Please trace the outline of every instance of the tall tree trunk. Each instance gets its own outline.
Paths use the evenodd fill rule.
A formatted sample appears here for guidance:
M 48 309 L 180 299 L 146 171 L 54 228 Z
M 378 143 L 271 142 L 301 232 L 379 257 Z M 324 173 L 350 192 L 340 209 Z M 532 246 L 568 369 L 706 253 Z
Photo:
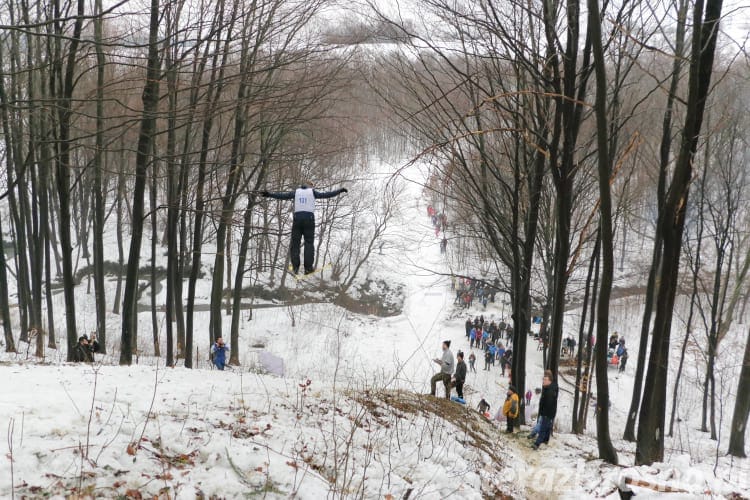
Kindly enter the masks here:
M 243 229 L 238 254 L 238 259 L 234 282 L 232 297 L 232 311 L 230 333 L 230 343 L 231 347 L 229 363 L 233 365 L 239 365 L 239 325 L 241 317 L 241 307 L 242 291 L 244 276 L 246 271 L 245 267 L 252 227 L 253 208 L 255 204 L 253 199 L 248 199 L 248 205 L 245 210 Z
M 193 321 L 196 286 L 201 267 L 201 263 L 203 239 L 203 222 L 205 207 L 204 191 L 210 140 L 219 98 L 224 87 L 224 74 L 225 62 L 229 52 L 228 50 L 229 40 L 232 34 L 232 27 L 235 17 L 235 11 L 233 10 L 227 33 L 223 51 L 219 51 L 220 37 L 216 38 L 216 48 L 212 57 L 212 68 L 207 91 L 207 106 L 201 133 L 201 148 L 199 154 L 197 177 L 195 188 L 195 213 L 193 235 L 193 241 L 191 250 L 192 258 L 188 285 L 186 315 L 186 340 L 185 367 L 192 367 L 192 353 L 194 342 Z M 219 2 L 218 6 L 223 6 L 223 2 Z M 220 54 L 222 63 L 218 63 Z M 217 246 L 217 252 L 221 251 Z
M 2 218 L 0 218 L 0 319 L 3 325 L 3 333 L 5 341 L 6 352 L 15 352 L 16 350 L 12 329 L 8 292 L 7 265 L 5 254 L 5 243 L 3 239 Z M 2 126 L 6 159 L 6 169 L 10 172 L 12 168 L 13 154 L 7 105 L 7 98 L 4 83 L 3 65 L 0 63 L 0 119 Z M 3 55 L 3 44 L 0 42 L 0 60 L 4 60 Z M 0 201 L 10 193 L 6 192 L 0 196 Z M 9 181 L 7 189 L 12 190 L 13 188 Z
M 231 229 L 234 206 L 237 198 L 237 192 L 239 181 L 242 177 L 243 168 L 241 156 L 241 145 L 245 131 L 246 109 L 245 103 L 247 88 L 246 75 L 238 86 L 236 110 L 234 114 L 234 130 L 231 148 L 230 164 L 222 201 L 221 215 L 217 229 L 216 238 L 216 253 L 214 261 L 210 299 L 209 324 L 210 342 L 214 342 L 218 338 L 222 336 L 222 323 L 221 312 L 223 289 L 225 253 L 228 233 Z M 240 66 L 245 69 L 240 73 L 244 75 L 247 71 L 247 46 L 242 55 L 243 60 Z
M 181 296 L 179 284 L 181 277 L 179 273 L 181 257 L 178 253 L 178 207 L 179 199 L 178 195 L 180 174 L 176 160 L 177 90 L 177 68 L 173 51 L 178 46 L 169 36 L 165 40 L 167 96 L 168 103 L 166 167 L 167 193 L 167 225 L 166 229 L 167 251 L 167 266 L 165 315 L 167 346 L 167 365 L 171 367 L 171 342 L 174 337 L 173 322 L 176 314 L 182 315 L 181 302 Z M 172 37 L 178 20 L 173 19 L 172 9 L 168 10 L 167 25 Z M 178 356 L 184 353 L 184 340 L 177 336 L 177 346 Z M 193 118 L 195 105 L 191 105 L 188 125 Z M 186 135 L 190 135 L 190 130 L 186 130 Z
M 594 349 L 594 344 L 595 340 L 594 331 L 596 324 L 596 316 L 599 284 L 600 266 L 600 238 L 597 232 L 595 247 L 593 257 L 594 274 L 593 283 L 591 288 L 592 292 L 590 315 L 588 323 L 589 326 L 587 334 L 586 347 L 584 366 L 584 373 L 582 377 L 582 388 L 583 396 L 580 404 L 578 421 L 582 433 L 586 429 L 588 412 L 591 396 L 590 392 L 592 375 L 595 368 Z
M 693 22 L 694 30 L 685 120 L 680 150 L 675 163 L 673 176 L 661 219 L 661 231 L 664 247 L 662 264 L 659 272 L 660 280 L 651 349 L 645 383 L 651 390 L 645 392 L 642 401 L 636 448 L 636 464 L 648 464 L 663 460 L 666 390 L 668 379 L 670 337 L 675 297 L 678 283 L 680 252 L 693 165 L 710 84 L 723 0 L 707 0 L 704 21 L 703 1 L 695 2 Z
M 747 427 L 748 417 L 750 414 L 750 332 L 748 332 L 742 366 L 737 387 L 735 405 L 731 424 L 728 453 L 733 456 L 742 458 L 746 457 L 745 450 L 745 436 Z
M 136 155 L 136 174 L 133 195 L 133 202 L 131 226 L 132 231 L 123 301 L 123 312 L 120 365 L 130 365 L 132 361 L 132 341 L 136 334 L 137 320 L 138 276 L 143 229 L 144 197 L 148 166 L 150 158 L 156 125 L 156 115 L 159 97 L 159 72 L 160 64 L 158 50 L 158 34 L 160 14 L 159 9 L 159 0 L 151 0 L 150 9 L 149 44 L 146 78 L 142 97 L 143 111 Z
M 104 145 L 104 114 L 105 58 L 102 43 L 102 33 L 103 13 L 102 0 L 96 0 L 94 25 L 96 58 L 97 62 L 96 135 L 96 143 L 93 166 L 94 170 L 93 189 L 94 206 L 93 223 L 93 244 L 95 303 L 96 313 L 96 328 L 99 347 L 99 352 L 106 353 L 106 296 L 104 274 L 104 246 L 103 242 L 105 213 L 102 177 L 104 169 L 103 155 Z
M 8 75 L 9 84 L 8 95 L 3 92 L 3 130 L 7 147 L 5 152 L 7 164 L 7 193 L 10 212 L 10 228 L 15 240 L 14 260 L 16 267 L 16 283 L 20 330 L 19 342 L 28 342 L 30 308 L 32 304 L 29 279 L 28 264 L 26 253 L 28 248 L 23 214 L 19 211 L 19 203 L 16 192 L 25 190 L 23 179 L 28 163 L 24 158 L 22 147 L 26 134 L 23 128 L 23 123 L 10 109 L 9 102 L 17 102 L 22 99 L 22 85 L 19 81 L 22 65 L 20 60 L 22 44 L 19 40 L 21 32 L 11 31 L 8 35 L 10 46 L 9 52 L 3 55 L 3 69 L 9 65 L 10 71 Z M 15 4 L 11 2 L 8 6 L 8 17 L 11 25 L 17 22 Z M 5 72 L 0 68 L 0 78 L 5 79 Z
M 15 352 L 16 350 L 12 330 L 9 304 L 8 289 L 8 285 L 4 244 L 2 237 L 2 221 L 0 217 L 0 321 L 2 321 L 6 352 Z
M 697 241 L 697 246 L 693 274 L 692 288 L 690 304 L 685 330 L 685 334 L 682 345 L 680 358 L 673 387 L 672 400 L 672 407 L 669 426 L 668 437 L 673 436 L 673 428 L 679 402 L 678 396 L 684 362 L 689 340 L 692 333 L 692 327 L 695 308 L 697 300 L 699 274 L 701 267 L 701 260 L 702 236 L 703 224 L 701 219 Z
M 582 413 L 579 408 L 579 399 L 581 404 L 585 404 L 586 400 L 585 395 L 588 378 L 591 348 L 586 338 L 586 317 L 590 299 L 591 297 L 591 307 L 592 311 L 596 309 L 593 299 L 595 293 L 592 289 L 592 279 L 595 267 L 597 265 L 600 246 L 600 238 L 597 231 L 596 240 L 589 263 L 587 275 L 584 290 L 584 295 L 578 339 L 578 351 L 576 367 L 576 377 L 572 421 L 572 431 L 577 434 L 582 434 L 585 428 L 585 422 L 581 420 Z M 586 348 L 585 352 L 589 354 L 584 359 L 584 348 Z M 586 380 L 584 380 L 584 368 L 586 368 L 585 375 Z
M 60 244 L 62 252 L 63 279 L 67 335 L 68 361 L 73 361 L 74 349 L 77 343 L 77 333 L 74 290 L 75 282 L 72 259 L 72 246 L 70 230 L 71 226 L 70 197 L 71 191 L 70 180 L 71 174 L 70 149 L 71 145 L 70 132 L 72 109 L 72 101 L 77 53 L 82 28 L 85 4 L 84 0 L 77 0 L 77 13 L 66 62 L 62 91 L 57 101 L 58 108 L 59 134 L 59 154 L 56 164 L 56 176 L 59 207 L 59 222 Z M 55 14 L 60 15 L 59 0 L 55 0 Z
M 666 194 L 667 173 L 670 163 L 672 144 L 672 132 L 673 110 L 677 97 L 678 82 L 680 82 L 685 42 L 685 30 L 688 4 L 687 0 L 680 0 L 677 15 L 675 54 L 665 112 L 663 117 L 659 161 L 659 172 L 657 186 L 657 223 L 654 239 L 651 264 L 647 281 L 643 316 L 641 328 L 637 361 L 631 402 L 623 435 L 623 439 L 630 441 L 636 441 L 636 422 L 639 411 L 641 400 L 649 335 L 651 331 L 651 322 L 655 298 L 657 291 L 657 273 L 663 258 L 663 244 L 660 226 Z
M 563 139 L 560 151 L 550 151 L 550 159 L 556 193 L 557 222 L 555 248 L 555 278 L 554 294 L 552 298 L 552 316 L 550 322 L 550 354 L 547 365 L 557 379 L 562 338 L 566 291 L 568 280 L 568 262 L 570 255 L 570 244 L 574 181 L 577 169 L 575 158 L 578 134 L 582 121 L 582 108 L 580 104 L 585 100 L 587 81 L 590 71 L 591 40 L 587 37 L 583 50 L 579 50 L 580 28 L 580 7 L 577 2 L 567 2 L 566 17 L 566 42 L 564 54 L 556 54 L 550 63 L 554 68 L 554 77 L 551 90 L 555 95 L 555 130 L 553 134 L 552 148 L 559 148 L 559 138 Z M 555 5 L 544 2 L 545 32 L 549 47 L 558 47 L 556 19 L 557 13 L 553 11 Z M 581 67 L 577 66 L 581 57 Z M 559 59 L 563 60 L 560 68 Z
M 120 310 L 123 279 L 123 275 L 122 271 L 124 266 L 124 246 L 123 235 L 124 227 L 123 200 L 125 191 L 124 158 L 119 162 L 117 186 L 116 213 L 116 236 L 118 252 L 117 279 L 113 308 L 113 314 L 119 314 Z M 121 151 L 124 151 L 123 146 L 121 143 Z
M 607 356 L 607 346 L 605 341 L 608 337 L 610 299 L 614 269 L 614 234 L 612 226 L 612 206 L 610 184 L 612 173 L 612 163 L 607 112 L 607 88 L 606 63 L 602 44 L 601 19 L 598 0 L 588 0 L 588 27 L 592 41 L 592 47 L 596 87 L 595 109 L 596 123 L 596 134 L 598 150 L 598 176 L 600 207 L 600 228 L 602 252 L 602 276 L 597 307 L 597 337 L 601 341 L 597 343 L 596 356 L 597 402 L 598 406 L 597 419 L 597 440 L 600 459 L 612 464 L 617 464 L 617 454 L 612 444 L 609 429 L 609 396 Z
M 25 171 L 26 175 L 19 177 L 19 182 L 25 181 L 29 184 L 18 191 L 27 234 L 29 264 L 30 278 L 30 288 L 32 300 L 30 306 L 31 326 L 37 333 L 35 337 L 36 344 L 35 353 L 37 357 L 44 357 L 44 330 L 42 321 L 44 260 L 44 242 L 41 218 L 46 222 L 47 213 L 41 213 L 39 209 L 41 196 L 40 192 L 46 192 L 47 186 L 41 184 L 41 171 L 43 167 L 39 158 L 40 151 L 39 144 L 45 139 L 41 134 L 41 114 L 38 104 L 41 85 L 36 84 L 41 72 L 27 71 L 28 123 L 29 129 L 27 155 Z M 26 51 L 26 67 L 31 68 L 35 65 L 34 53 L 38 38 L 35 33 L 27 32 L 25 45 Z M 23 22 L 30 26 L 29 6 L 23 4 Z
M 149 196 L 150 204 L 151 244 L 150 280 L 151 282 L 149 287 L 151 308 L 152 336 L 154 352 L 154 356 L 158 358 L 161 356 L 159 342 L 158 314 L 157 309 L 157 286 L 158 282 L 156 264 L 158 236 L 157 201 L 158 177 L 158 161 L 152 162 L 152 172 Z M 167 366 L 170 367 L 174 365 L 172 342 L 171 335 L 167 336 Z M 153 151 L 153 158 L 156 158 L 156 151 Z M 155 148 L 154 141 L 151 145 Z M 167 332 L 171 333 L 171 327 Z

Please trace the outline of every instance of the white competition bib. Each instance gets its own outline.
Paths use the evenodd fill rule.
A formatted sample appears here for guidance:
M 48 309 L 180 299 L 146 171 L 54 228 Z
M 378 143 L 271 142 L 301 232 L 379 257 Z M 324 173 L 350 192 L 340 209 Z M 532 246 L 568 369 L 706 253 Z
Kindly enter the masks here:
M 307 212 L 314 213 L 315 201 L 313 190 L 312 188 L 299 188 L 295 190 L 294 207 L 294 212 Z

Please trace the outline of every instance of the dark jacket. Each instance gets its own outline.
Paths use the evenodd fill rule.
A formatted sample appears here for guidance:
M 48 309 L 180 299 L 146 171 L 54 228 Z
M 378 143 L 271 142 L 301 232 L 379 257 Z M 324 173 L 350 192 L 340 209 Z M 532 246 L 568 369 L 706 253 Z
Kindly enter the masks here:
M 292 191 L 280 192 L 265 192 L 263 196 L 269 197 L 274 199 L 285 200 L 294 200 L 297 189 Z M 320 191 L 313 189 L 313 194 L 315 199 L 320 199 L 331 198 L 339 195 L 344 192 L 348 192 L 345 188 L 341 188 L 336 190 L 330 191 Z M 301 188 L 307 188 L 307 186 L 301 186 Z
M 455 373 L 455 378 L 457 382 L 464 382 L 466 378 L 467 368 L 465 362 L 462 360 L 457 363 Z
M 550 385 L 542 388 L 542 391 L 539 406 L 539 416 L 543 416 L 553 420 L 556 416 L 558 392 L 558 387 L 557 383 L 553 381 Z
M 76 346 L 73 351 L 73 360 L 76 362 L 86 362 L 90 363 L 94 361 L 93 353 L 98 349 L 98 344 L 95 340 L 91 344 L 85 345 L 79 342 Z

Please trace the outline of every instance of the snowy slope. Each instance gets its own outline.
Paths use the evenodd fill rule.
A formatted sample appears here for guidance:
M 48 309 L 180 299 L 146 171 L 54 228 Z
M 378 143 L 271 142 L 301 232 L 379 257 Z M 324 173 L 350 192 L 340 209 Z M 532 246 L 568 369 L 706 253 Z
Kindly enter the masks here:
M 453 351 L 470 351 L 462 330 L 466 317 L 481 314 L 499 321 L 503 313 L 499 302 L 463 312 L 454 308 L 447 268 L 415 182 L 409 184 L 389 247 L 371 261 L 370 277 L 404 285 L 404 313 L 388 319 L 354 314 L 331 304 L 256 309 L 242 327 L 242 367 L 223 372 L 209 369 L 204 360 L 199 369 L 163 368 L 156 360 L 142 357 L 134 367 L 118 367 L 109 355 L 93 366 L 66 364 L 62 353 L 50 350 L 44 364 L 20 355 L 1 355 L 0 373 L 5 384 L 0 395 L 0 423 L 6 428 L 5 458 L 0 461 L 0 496 L 36 497 L 79 494 L 95 497 L 235 498 L 242 497 L 480 498 L 510 496 L 525 498 L 619 498 L 615 488 L 624 476 L 679 490 L 673 497 L 749 495 L 750 462 L 715 456 L 716 443 L 695 431 L 695 419 L 684 419 L 677 438 L 668 440 L 668 463 L 633 469 L 633 444 L 615 440 L 624 467 L 612 467 L 598 460 L 591 419 L 585 437 L 569 434 L 572 397 L 563 382 L 555 438 L 538 452 L 530 450 L 524 431 L 508 436 L 500 424 L 483 419 L 473 409 L 482 396 L 498 409 L 507 385 L 498 367 L 483 372 L 481 359 L 466 382 L 472 389 L 466 407 L 425 395 L 443 339 L 451 339 Z M 629 403 L 636 352 L 630 343 L 632 365 L 626 374 L 611 376 L 613 438 L 619 438 Z M 262 350 L 284 359 L 285 377 L 259 373 L 257 355 Z M 636 315 L 637 301 L 624 299 L 612 309 L 624 333 Z M 532 386 L 541 381 L 541 354 L 530 339 L 528 380 Z M 93 324 L 93 308 L 81 289 L 81 323 Z M 686 388 L 685 402 L 695 412 L 696 386 Z M 196 331 L 206 330 L 207 316 L 198 314 Z M 638 496 L 664 495 L 641 485 Z M 149 314 L 141 314 L 143 332 L 150 328 Z M 571 311 L 568 321 L 574 330 L 577 312 Z M 116 316 L 111 331 L 117 332 Z

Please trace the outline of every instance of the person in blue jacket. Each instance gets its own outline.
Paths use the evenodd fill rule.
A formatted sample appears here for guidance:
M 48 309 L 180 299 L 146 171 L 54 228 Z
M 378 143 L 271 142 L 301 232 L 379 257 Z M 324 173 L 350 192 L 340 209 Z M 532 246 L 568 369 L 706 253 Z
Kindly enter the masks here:
M 220 370 L 224 370 L 226 363 L 226 354 L 229 348 L 224 342 L 222 337 L 218 337 L 215 343 L 211 348 L 212 361 L 216 368 Z
M 262 191 L 261 196 L 282 200 L 294 200 L 294 210 L 290 250 L 290 257 L 293 273 L 298 274 L 300 266 L 300 258 L 301 240 L 304 236 L 304 274 L 314 273 L 314 257 L 315 199 L 331 198 L 349 192 L 345 187 L 333 191 L 323 192 L 313 189 L 312 185 L 304 184 L 294 191 L 282 192 L 276 192 Z

